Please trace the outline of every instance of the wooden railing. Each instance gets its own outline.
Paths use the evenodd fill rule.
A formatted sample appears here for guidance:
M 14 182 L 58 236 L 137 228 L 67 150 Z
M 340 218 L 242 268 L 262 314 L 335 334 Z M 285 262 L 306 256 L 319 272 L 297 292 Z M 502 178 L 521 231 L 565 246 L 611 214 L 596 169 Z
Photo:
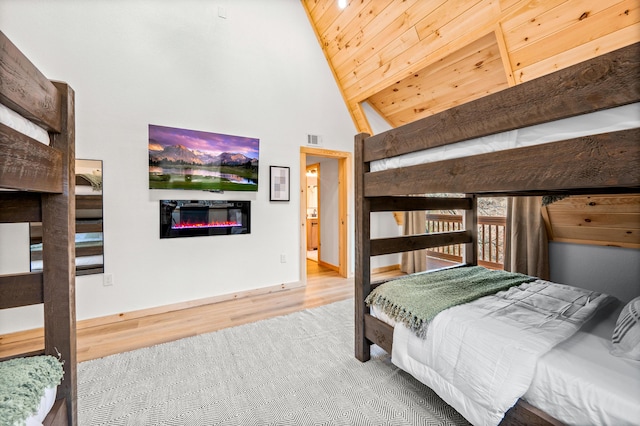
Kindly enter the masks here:
M 478 216 L 478 264 L 492 269 L 503 269 L 504 257 L 504 248 L 506 221 L 506 217 L 482 216 Z M 427 232 L 431 233 L 436 232 L 442 232 L 462 230 L 462 215 L 434 214 L 427 214 Z M 461 245 L 453 245 L 434 248 L 427 250 L 427 256 L 455 262 L 462 262 L 462 249 Z

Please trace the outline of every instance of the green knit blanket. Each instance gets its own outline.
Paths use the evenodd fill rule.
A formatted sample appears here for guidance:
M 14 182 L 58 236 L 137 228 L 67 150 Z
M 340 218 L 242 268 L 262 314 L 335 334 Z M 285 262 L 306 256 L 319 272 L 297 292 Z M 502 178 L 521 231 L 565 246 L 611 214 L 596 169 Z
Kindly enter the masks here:
M 438 313 L 448 308 L 508 289 L 510 287 L 535 280 L 535 278 L 526 275 L 498 270 L 491 270 L 478 266 L 456 268 L 432 272 L 411 275 L 385 283 L 375 288 L 368 296 L 365 301 L 368 306 L 375 305 L 383 310 L 390 318 L 403 323 L 420 337 L 425 337 L 428 324 Z
M 0 425 L 8 425 L 23 424 L 28 417 L 36 413 L 42 397 L 46 388 L 59 385 L 63 376 L 63 370 L 62 363 L 52 356 L 32 356 L 34 357 L 16 358 L 0 362 Z

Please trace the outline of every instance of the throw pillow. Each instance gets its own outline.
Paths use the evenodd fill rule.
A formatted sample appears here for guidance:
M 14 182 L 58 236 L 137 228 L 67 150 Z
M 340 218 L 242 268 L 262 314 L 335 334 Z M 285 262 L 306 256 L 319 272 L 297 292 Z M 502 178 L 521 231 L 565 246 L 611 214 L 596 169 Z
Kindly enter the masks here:
M 628 303 L 622 310 L 617 321 L 612 337 L 613 348 L 610 353 L 616 356 L 640 361 L 640 297 L 637 297 Z

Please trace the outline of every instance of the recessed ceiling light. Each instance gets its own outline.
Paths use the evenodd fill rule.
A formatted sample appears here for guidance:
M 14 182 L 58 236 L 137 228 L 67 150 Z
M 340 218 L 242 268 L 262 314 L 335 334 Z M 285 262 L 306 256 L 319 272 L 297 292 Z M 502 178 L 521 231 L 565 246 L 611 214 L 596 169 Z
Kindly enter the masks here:
M 341 10 L 342 9 L 346 8 L 347 4 L 347 0 L 338 0 L 338 6 Z

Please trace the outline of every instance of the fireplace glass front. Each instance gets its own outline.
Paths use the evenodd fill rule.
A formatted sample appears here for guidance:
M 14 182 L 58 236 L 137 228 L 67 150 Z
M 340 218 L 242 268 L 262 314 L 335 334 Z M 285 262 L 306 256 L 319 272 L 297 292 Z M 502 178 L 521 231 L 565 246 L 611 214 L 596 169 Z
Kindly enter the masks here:
M 160 238 L 170 238 L 240 234 L 250 234 L 250 201 L 193 200 L 160 200 Z

